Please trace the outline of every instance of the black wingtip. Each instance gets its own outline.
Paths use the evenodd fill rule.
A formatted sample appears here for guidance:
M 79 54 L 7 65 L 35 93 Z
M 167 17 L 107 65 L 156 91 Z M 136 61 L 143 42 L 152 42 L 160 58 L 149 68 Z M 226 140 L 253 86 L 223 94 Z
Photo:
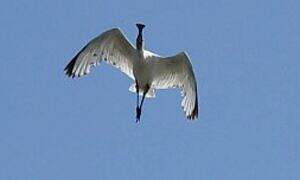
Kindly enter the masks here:
M 71 77 L 72 75 L 74 76 L 74 74 L 73 74 L 72 73 L 72 72 L 74 68 L 77 57 L 76 58 L 74 57 L 67 65 L 64 69 L 65 73 L 68 77 Z
M 67 65 L 64 69 L 65 74 L 69 77 L 75 78 L 75 73 L 73 73 L 73 71 L 76 61 L 81 53 L 86 49 L 87 45 L 81 50 L 79 50 L 81 51 L 77 53 L 73 58 Z
M 192 115 L 190 115 L 186 117 L 190 120 L 193 120 L 197 118 L 198 118 L 198 98 L 196 94 L 195 108 L 194 106 L 194 108 L 191 114 Z

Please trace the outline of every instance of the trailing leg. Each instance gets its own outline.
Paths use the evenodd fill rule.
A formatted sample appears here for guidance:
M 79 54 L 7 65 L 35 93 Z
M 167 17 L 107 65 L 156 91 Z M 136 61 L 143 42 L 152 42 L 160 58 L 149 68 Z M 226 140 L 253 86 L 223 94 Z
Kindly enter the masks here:
M 139 122 L 139 119 L 140 115 L 138 115 L 142 112 L 141 111 L 139 107 L 139 87 L 137 81 L 136 82 L 136 89 L 137 97 L 136 112 L 136 122 Z
M 147 85 L 145 90 L 144 90 L 141 102 L 140 107 L 137 108 L 137 111 L 136 122 L 139 122 L 140 120 L 141 112 L 144 101 L 145 98 L 148 91 L 149 91 L 150 87 L 151 86 Z

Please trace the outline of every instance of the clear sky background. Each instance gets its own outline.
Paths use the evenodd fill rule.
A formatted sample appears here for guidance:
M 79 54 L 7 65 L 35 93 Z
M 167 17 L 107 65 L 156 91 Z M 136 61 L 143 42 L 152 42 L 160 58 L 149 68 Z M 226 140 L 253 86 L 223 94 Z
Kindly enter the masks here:
M 245 1 L 235 0 L 222 0 L 124 1 L 100 1 L 59 0 L 45 1 L 23 0 L 14 1 L 2 0 L 0 8 L 0 68 L 0 113 L 0 180 L 59 180 L 142 179 L 146 180 L 159 179 L 209 179 L 213 180 L 254 179 L 300 179 L 300 117 L 299 74 L 300 21 L 299 0 L 274 0 L 270 1 L 252 0 Z M 137 32 L 135 22 L 142 22 L 146 24 L 145 35 L 146 48 L 163 56 L 173 55 L 185 49 L 190 55 L 198 83 L 200 112 L 199 120 L 192 122 L 187 121 L 180 107 L 181 96 L 178 90 L 158 91 L 156 99 L 146 100 L 140 125 L 135 123 L 135 108 L 136 96 L 128 91 L 132 81 L 117 70 L 104 63 L 99 67 L 93 69 L 91 74 L 78 80 L 73 80 L 64 76 L 63 69 L 68 62 L 91 38 L 112 27 L 120 27 L 128 38 L 134 43 Z

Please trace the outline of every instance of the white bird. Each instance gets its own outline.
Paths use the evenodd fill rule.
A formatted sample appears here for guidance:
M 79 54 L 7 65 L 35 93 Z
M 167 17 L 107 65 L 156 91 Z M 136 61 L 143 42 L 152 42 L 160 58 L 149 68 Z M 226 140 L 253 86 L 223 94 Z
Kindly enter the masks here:
M 103 60 L 117 68 L 131 78 L 135 83 L 128 89 L 131 91 L 137 93 L 136 122 L 140 121 L 141 110 L 145 97 L 155 97 L 155 89 L 180 88 L 183 96 L 181 104 L 188 119 L 194 119 L 198 117 L 198 109 L 197 84 L 191 63 L 186 52 L 182 52 L 174 56 L 168 57 L 162 57 L 144 49 L 144 45 L 143 41 L 142 32 L 145 25 L 141 24 L 136 24 L 138 31 L 138 35 L 136 41 L 136 48 L 130 43 L 119 28 L 111 29 L 101 34 L 89 42 L 69 63 L 64 70 L 66 75 L 73 78 L 88 74 L 90 71 L 91 67 L 98 65 Z M 142 99 L 139 106 L 139 96 L 142 95 Z

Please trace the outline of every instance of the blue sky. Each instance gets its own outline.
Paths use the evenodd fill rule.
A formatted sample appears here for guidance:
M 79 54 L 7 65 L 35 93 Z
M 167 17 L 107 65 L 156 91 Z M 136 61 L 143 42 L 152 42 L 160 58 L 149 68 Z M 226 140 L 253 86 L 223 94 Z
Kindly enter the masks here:
M 0 110 L 1 114 L 0 127 L 0 180 L 28 180 L 135 179 L 250 179 L 300 179 L 300 152 L 299 133 L 300 124 L 299 69 L 300 25 L 299 0 L 284 0 L 263 1 L 257 0 L 241 1 L 237 0 L 145 1 L 136 0 L 132 1 L 41 1 L 25 0 L 13 1 L 3 0 L 0 7 L 0 64 L 1 68 L 0 75 Z M 129 92 L 130 80 L 121 73 L 104 63 L 89 75 L 78 80 L 67 79 L 62 71 L 67 62 L 92 38 L 111 27 L 120 27 L 131 41 L 135 40 L 136 32 L 135 22 L 144 22 L 147 26 L 145 30 L 145 40 L 147 49 L 164 56 L 173 55 L 180 51 L 186 50 L 190 55 L 198 83 L 199 94 L 200 116 L 196 122 L 187 122 L 180 107 L 181 96 L 178 90 L 159 91 L 156 99 L 146 100 L 140 125 L 135 123 L 135 95 Z

